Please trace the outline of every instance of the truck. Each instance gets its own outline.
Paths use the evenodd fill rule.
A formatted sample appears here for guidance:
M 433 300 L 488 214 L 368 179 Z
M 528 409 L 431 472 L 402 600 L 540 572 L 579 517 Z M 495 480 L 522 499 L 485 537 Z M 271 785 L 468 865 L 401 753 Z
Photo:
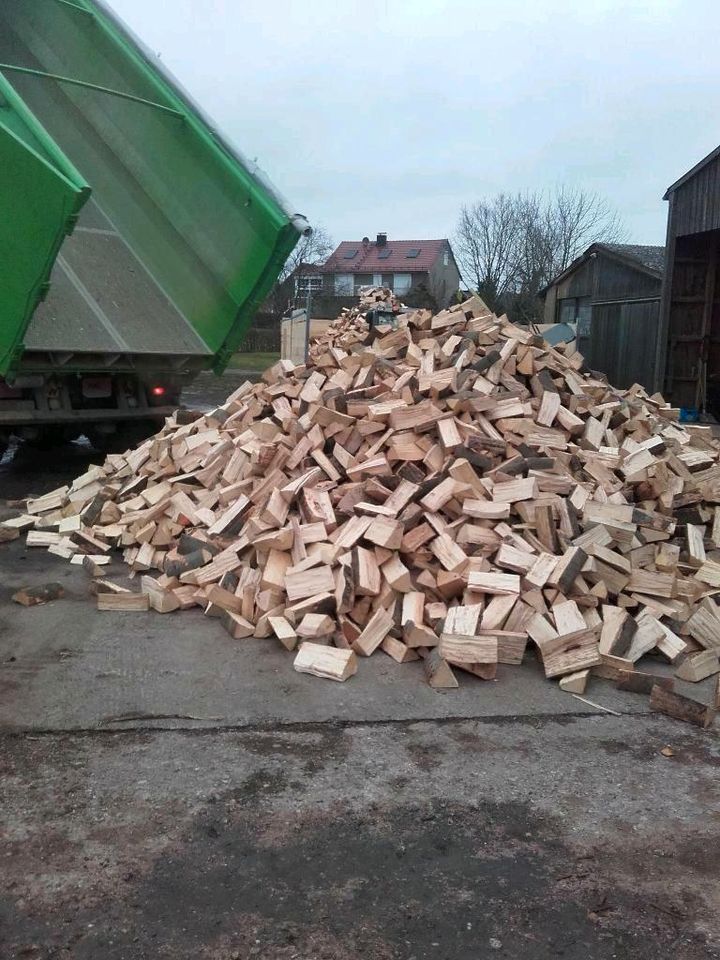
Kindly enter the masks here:
M 258 168 L 238 151 L 160 62 L 102 0 L 7 0 L 0 11 L 0 434 L 0 456 L 12 436 L 48 446 L 85 434 L 100 449 L 123 448 L 153 431 L 178 404 L 182 388 L 203 369 L 222 373 L 240 344 L 255 311 L 267 295 L 299 237 L 310 230 L 307 219 L 288 205 Z

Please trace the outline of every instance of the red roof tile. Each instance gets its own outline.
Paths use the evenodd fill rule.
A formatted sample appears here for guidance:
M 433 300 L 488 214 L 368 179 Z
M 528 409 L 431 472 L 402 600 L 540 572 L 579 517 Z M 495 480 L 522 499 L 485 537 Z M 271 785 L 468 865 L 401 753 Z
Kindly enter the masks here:
M 406 240 L 400 241 L 388 240 L 386 245 L 379 247 L 375 240 L 363 245 L 362 241 L 342 241 L 322 268 L 325 272 L 352 273 L 382 273 L 401 272 L 408 273 L 425 272 L 430 270 L 449 242 L 445 239 L 437 240 Z M 420 250 L 416 257 L 408 258 L 407 253 L 412 250 Z M 354 250 L 358 251 L 353 258 L 346 258 L 346 254 Z M 381 260 L 379 254 L 388 251 L 390 255 Z

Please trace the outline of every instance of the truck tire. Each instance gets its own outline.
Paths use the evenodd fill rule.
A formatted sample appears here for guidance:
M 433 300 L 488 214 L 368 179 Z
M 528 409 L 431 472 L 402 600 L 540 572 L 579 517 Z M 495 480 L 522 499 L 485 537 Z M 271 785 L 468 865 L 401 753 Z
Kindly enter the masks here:
M 26 439 L 24 442 L 31 448 L 42 451 L 49 451 L 57 449 L 69 442 L 69 439 L 62 430 L 51 428 L 40 429 L 36 437 Z
M 105 433 L 92 428 L 85 432 L 92 445 L 98 452 L 106 454 L 111 453 L 123 453 L 127 450 L 131 449 L 159 430 L 162 425 L 162 421 L 158 422 L 148 419 L 118 425 L 116 431 L 112 433 Z
M 108 434 L 89 429 L 86 434 L 91 444 L 96 451 L 102 454 L 123 453 L 131 447 L 130 439 L 124 430 L 120 429 L 114 433 Z

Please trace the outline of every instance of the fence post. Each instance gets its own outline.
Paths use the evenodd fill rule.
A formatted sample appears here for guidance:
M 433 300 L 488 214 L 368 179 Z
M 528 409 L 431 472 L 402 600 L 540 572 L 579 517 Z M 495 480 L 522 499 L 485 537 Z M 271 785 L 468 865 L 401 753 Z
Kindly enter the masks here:
M 310 330 L 311 314 L 312 296 L 309 288 L 308 290 L 306 300 L 305 315 L 306 313 L 305 334 L 305 339 L 304 352 L 305 362 L 307 362 L 309 352 Z

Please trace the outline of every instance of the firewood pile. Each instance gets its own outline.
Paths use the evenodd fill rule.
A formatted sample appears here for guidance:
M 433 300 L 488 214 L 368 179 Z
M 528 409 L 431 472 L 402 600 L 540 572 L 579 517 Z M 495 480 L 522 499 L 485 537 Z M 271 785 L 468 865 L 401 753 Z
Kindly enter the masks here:
M 391 290 L 385 287 L 372 286 L 360 287 L 359 298 L 359 308 L 361 313 L 365 313 L 368 309 L 378 306 L 387 306 L 389 309 L 397 300 Z M 357 313 L 346 308 L 341 319 L 344 319 L 351 313 Z
M 122 455 L 112 455 L 68 486 L 27 502 L 25 514 L 1 526 L 4 540 L 26 529 L 28 546 L 40 546 L 88 569 L 100 610 L 156 610 L 162 613 L 199 607 L 236 638 L 274 638 L 295 654 L 295 669 L 342 681 L 354 673 L 361 658 L 378 653 L 402 663 L 422 658 L 427 681 L 434 687 L 456 687 L 460 671 L 490 681 L 501 664 L 521 664 L 529 642 L 536 649 L 547 677 L 580 694 L 591 675 L 599 674 L 663 700 L 676 695 L 635 666 L 649 652 L 673 664 L 683 679 L 696 681 L 720 671 L 720 469 L 717 444 L 707 426 L 679 424 L 679 411 L 637 385 L 623 392 L 584 368 L 582 356 L 551 347 L 530 331 L 494 316 L 477 297 L 436 315 L 420 310 L 401 315 L 397 323 L 369 330 L 360 308 L 345 312 L 312 346 L 306 367 L 280 360 L 255 384 L 245 383 L 211 414 L 179 410 L 157 435 Z M 139 583 L 139 590 L 124 589 L 103 575 L 115 548 Z M 362 305 L 363 309 L 383 298 L 376 291 Z

